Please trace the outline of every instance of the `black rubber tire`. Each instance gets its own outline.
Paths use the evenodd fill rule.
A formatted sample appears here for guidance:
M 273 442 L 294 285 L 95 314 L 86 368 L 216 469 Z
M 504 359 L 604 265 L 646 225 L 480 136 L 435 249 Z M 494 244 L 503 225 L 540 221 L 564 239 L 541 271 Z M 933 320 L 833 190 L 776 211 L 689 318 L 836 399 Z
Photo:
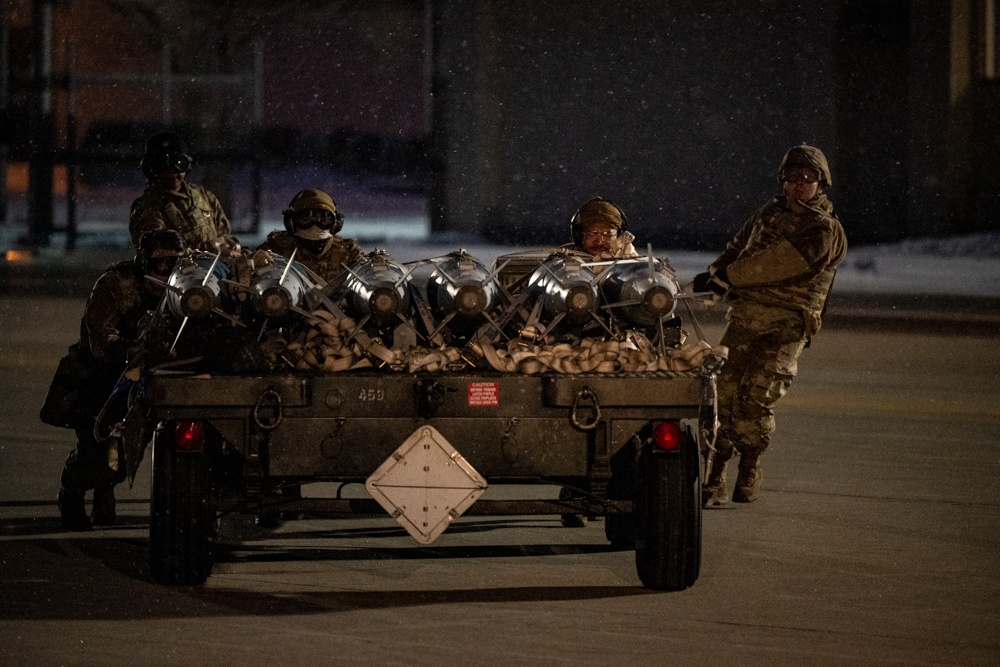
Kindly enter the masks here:
M 686 437 L 679 452 L 673 453 L 654 451 L 652 445 L 646 444 L 640 454 L 635 487 L 635 505 L 636 567 L 640 579 L 646 588 L 671 591 L 683 590 L 694 584 L 700 574 L 702 521 L 699 454 L 695 443 Z
M 212 547 L 215 530 L 215 520 L 211 499 L 211 482 L 207 455 L 203 452 L 176 452 L 173 441 L 173 428 L 158 428 L 153 440 L 150 537 L 149 542 L 149 561 L 152 578 L 157 583 L 168 585 L 200 585 L 206 581 L 213 568 Z

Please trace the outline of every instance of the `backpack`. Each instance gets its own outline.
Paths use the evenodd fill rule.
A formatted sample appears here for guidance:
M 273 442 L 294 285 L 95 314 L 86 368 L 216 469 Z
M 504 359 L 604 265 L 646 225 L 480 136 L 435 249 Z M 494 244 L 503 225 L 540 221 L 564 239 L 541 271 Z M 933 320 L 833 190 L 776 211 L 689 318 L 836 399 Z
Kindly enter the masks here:
M 60 361 L 39 414 L 42 422 L 57 427 L 74 429 L 88 426 L 93 420 L 93 376 L 84 360 L 78 342 L 69 347 L 67 354 Z

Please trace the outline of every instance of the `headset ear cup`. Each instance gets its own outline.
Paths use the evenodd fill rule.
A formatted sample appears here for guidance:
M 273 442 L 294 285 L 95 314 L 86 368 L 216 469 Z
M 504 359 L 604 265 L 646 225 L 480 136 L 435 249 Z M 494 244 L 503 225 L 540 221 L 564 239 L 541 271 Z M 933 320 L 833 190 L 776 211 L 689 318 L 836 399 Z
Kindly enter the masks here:
M 339 233 L 342 229 L 344 224 L 344 216 L 339 210 L 334 212 L 334 224 L 331 232 L 335 235 Z
M 289 234 L 294 234 L 294 227 L 292 221 L 292 216 L 293 212 L 291 208 L 285 209 L 282 213 L 283 219 L 283 223 L 285 228 Z
M 583 229 L 579 219 L 580 212 L 589 202 L 594 200 L 590 200 L 575 211 L 571 219 L 571 234 L 575 247 L 583 247 Z
M 621 208 L 616 205 L 612 204 L 617 208 L 621 216 L 622 220 L 622 225 L 618 235 L 620 236 L 629 231 L 629 226 L 627 217 L 625 213 Z

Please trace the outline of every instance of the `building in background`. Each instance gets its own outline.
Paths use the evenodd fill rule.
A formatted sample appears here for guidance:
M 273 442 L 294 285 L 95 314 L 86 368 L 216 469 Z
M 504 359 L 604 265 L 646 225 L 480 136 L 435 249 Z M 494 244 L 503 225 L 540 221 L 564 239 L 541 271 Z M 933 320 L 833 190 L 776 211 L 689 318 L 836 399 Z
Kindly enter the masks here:
M 748 4 L 721 0 L 623 1 L 616 3 L 529 3 L 501 0 L 479 4 L 471 13 L 460 0 L 434 1 L 436 23 L 434 136 L 437 161 L 434 229 L 464 229 L 505 237 L 545 240 L 565 238 L 575 202 L 600 194 L 624 207 L 640 240 L 656 240 L 658 246 L 714 246 L 730 235 L 769 188 L 777 192 L 774 168 L 788 146 L 805 141 L 822 147 L 832 161 L 837 208 L 854 243 L 997 228 L 1000 219 L 1000 181 L 993 178 L 1000 155 L 997 0 L 910 1 L 904 0 L 837 0 L 820 4 L 774 0 Z
M 5 121 L 12 198 L 25 197 L 29 159 L 41 144 L 32 129 L 34 49 L 39 40 L 38 6 L 50 8 L 51 76 L 49 82 L 53 121 L 57 227 L 63 218 L 64 200 L 74 191 L 88 214 L 125 223 L 128 202 L 144 185 L 138 166 L 144 138 L 161 129 L 174 129 L 186 139 L 194 154 L 198 179 L 212 186 L 240 228 L 248 227 L 255 171 L 262 188 L 259 204 L 280 224 L 280 211 L 294 193 L 305 185 L 333 188 L 330 178 L 364 184 L 357 196 L 360 206 L 382 206 L 393 196 L 379 196 L 378 190 L 401 192 L 423 203 L 399 206 L 426 215 L 427 86 L 424 81 L 424 17 L 421 4 L 398 0 L 379 3 L 378 12 L 365 2 L 304 3 L 287 0 L 172 0 L 3 0 L 11 94 Z M 119 197 L 126 205 L 86 206 L 95 197 Z M 20 206 L 21 219 L 32 214 Z
M 776 182 L 773 170 L 787 146 L 804 141 L 822 147 L 831 160 L 838 208 L 853 243 L 993 229 L 1000 223 L 1000 185 L 992 175 L 1000 158 L 1000 72 L 998 0 L 833 0 L 824 4 L 774 0 L 748 4 L 729 0 L 622 0 L 618 3 L 497 0 L 398 0 L 315 3 L 213 0 L 160 3 L 148 0 L 5 0 L 10 90 L 3 136 L 13 165 L 8 181 L 18 186 L 19 165 L 31 152 L 32 9 L 42 2 L 52 5 L 56 189 L 64 188 L 70 144 L 77 145 L 81 188 L 116 177 L 125 191 L 136 188 L 134 163 L 121 164 L 148 130 L 168 123 L 188 132 L 214 190 L 239 200 L 248 158 L 261 158 L 263 203 L 287 201 L 288 180 L 308 177 L 310 165 L 430 201 L 431 229 L 526 244 L 564 241 L 575 203 L 599 194 L 624 208 L 639 239 L 665 247 L 718 247 Z M 81 83 L 70 98 L 65 73 L 72 68 Z M 65 123 L 72 109 L 78 137 L 70 143 Z M 127 76 L 116 83 L 99 78 L 108 72 Z M 248 208 L 236 206 L 237 223 Z

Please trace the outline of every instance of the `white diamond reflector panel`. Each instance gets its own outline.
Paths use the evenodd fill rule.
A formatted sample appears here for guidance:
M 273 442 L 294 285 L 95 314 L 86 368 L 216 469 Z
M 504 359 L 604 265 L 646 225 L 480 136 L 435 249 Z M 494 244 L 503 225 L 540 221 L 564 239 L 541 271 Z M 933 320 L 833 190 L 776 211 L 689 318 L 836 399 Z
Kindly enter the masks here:
M 434 427 L 425 424 L 412 433 L 404 442 L 366 481 L 366 487 L 371 496 L 421 544 L 430 544 L 445 530 L 453 519 L 461 515 L 480 497 L 487 487 L 485 480 Z

